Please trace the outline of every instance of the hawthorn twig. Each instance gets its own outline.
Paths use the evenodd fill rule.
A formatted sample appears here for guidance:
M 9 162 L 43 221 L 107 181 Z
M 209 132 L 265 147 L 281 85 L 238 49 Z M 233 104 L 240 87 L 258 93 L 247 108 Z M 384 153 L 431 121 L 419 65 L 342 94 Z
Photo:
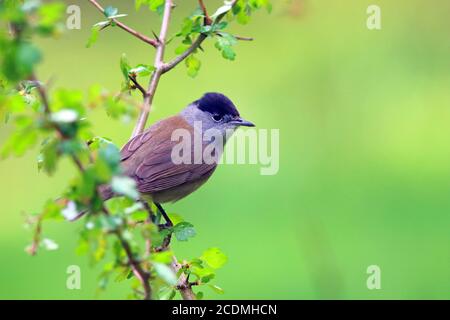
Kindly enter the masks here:
M 204 34 L 200 34 L 196 40 L 191 44 L 191 46 L 178 56 L 164 65 L 163 72 L 164 73 L 168 72 L 181 62 L 198 48 L 199 48 L 202 43 L 207 37 L 208 36 Z M 223 18 L 225 16 L 226 12 L 225 12 L 216 17 L 217 18 L 213 21 L 216 23 L 220 22 Z M 237 0 L 233 0 L 231 4 L 231 8 L 232 7 L 236 6 Z
M 233 36 L 238 40 L 243 41 L 252 41 L 255 39 L 251 37 L 235 36 L 237 35 Z
M 164 55 L 166 43 L 166 39 L 171 16 L 171 12 L 174 5 L 172 0 L 166 0 L 164 6 L 164 11 L 159 36 L 155 35 L 156 40 L 150 39 L 150 44 L 156 48 L 156 53 L 154 61 L 154 65 L 155 69 L 152 74 L 146 92 L 139 84 L 134 77 L 129 78 L 142 93 L 144 98 L 141 110 L 131 137 L 135 137 L 143 132 L 151 109 L 154 96 L 161 76 L 172 69 L 196 50 L 201 47 L 202 42 L 208 37 L 204 34 L 200 34 L 190 47 L 182 53 L 167 63 L 164 62 Z M 176 287 L 180 292 L 183 300 L 195 300 L 196 296 L 192 289 L 192 285 L 189 281 L 188 277 L 184 272 L 180 275 Z M 199 0 L 199 4 L 205 16 L 204 24 L 207 25 L 214 23 L 208 14 L 203 1 Z M 172 270 L 176 273 L 183 267 L 173 255 L 171 266 Z M 128 28 L 118 21 L 114 21 L 117 25 L 132 34 L 143 40 L 142 37 L 137 36 L 135 31 L 131 32 Z M 170 236 L 162 247 L 161 250 L 168 250 L 170 245 Z M 101 11 L 104 12 L 103 8 L 94 0 L 88 0 L 93 4 Z M 216 23 L 221 21 L 226 13 L 217 16 L 214 22 Z M 140 277 L 141 283 L 148 283 L 148 278 Z M 147 255 L 151 247 L 151 243 L 147 243 Z M 251 38 L 237 37 L 240 40 L 252 40 Z M 237 0 L 232 0 L 231 8 L 237 3 Z M 141 265 L 137 264 L 133 266 L 136 270 Z M 130 264 L 134 261 L 129 257 Z M 126 243 L 121 245 L 126 247 Z
M 212 24 L 212 20 L 208 14 L 206 7 L 203 1 L 204 0 L 199 0 L 199 5 L 202 11 L 203 11 L 204 17 L 204 24 L 206 25 L 210 25 Z
M 176 288 L 179 290 L 183 300 L 196 300 L 196 296 L 192 289 L 192 286 L 188 278 L 184 272 L 180 274 L 180 276 L 176 285 Z M 177 273 L 182 267 L 182 266 L 178 261 L 174 255 L 172 259 L 171 267 L 174 273 Z
M 132 138 L 138 135 L 143 132 L 148 118 L 149 113 L 151 109 L 153 99 L 161 76 L 163 72 L 164 62 L 164 54 L 166 43 L 165 43 L 172 11 L 173 5 L 172 0 L 166 0 L 164 6 L 164 12 L 162 20 L 160 33 L 158 37 L 159 41 L 158 42 L 154 63 L 155 70 L 153 72 L 148 87 L 147 94 L 144 98 L 143 104 L 139 116 L 132 134 Z
M 124 238 L 120 230 L 118 229 L 114 231 L 114 232 L 118 238 L 127 256 L 128 264 L 131 268 L 136 277 L 141 283 L 143 287 L 144 291 L 144 299 L 147 300 L 151 299 L 151 289 L 149 281 L 151 276 L 144 270 L 140 264 L 134 257 L 131 248 L 129 244 Z M 44 106 L 44 111 L 47 115 L 51 114 L 49 102 L 45 89 L 42 85 L 38 85 L 37 88 L 42 102 Z M 80 159 L 76 155 L 72 155 L 72 159 L 80 172 L 84 173 L 85 169 Z M 102 212 L 106 215 L 110 215 L 108 210 L 102 202 Z M 62 138 L 63 134 L 57 125 L 55 129 Z M 34 74 L 29 78 L 39 84 Z M 40 234 L 40 224 L 37 228 Z
M 136 78 L 136 77 L 129 75 L 129 79 L 133 82 L 134 86 L 141 92 L 144 98 L 147 94 L 146 90 L 140 85 Z
M 158 41 L 154 39 L 152 39 L 133 29 L 121 22 L 116 19 L 111 19 L 116 25 L 125 31 L 131 34 L 137 38 L 152 46 L 156 48 L 158 45 Z M 98 10 L 104 14 L 105 11 L 103 7 L 95 0 L 89 0 Z
M 41 237 L 42 229 L 42 214 L 36 217 L 37 219 L 35 223 L 35 228 L 33 232 L 33 237 L 31 245 L 25 250 L 31 255 L 33 256 L 37 254 L 38 249 Z
M 160 79 L 163 74 L 169 71 L 177 65 L 196 50 L 207 37 L 205 34 L 200 34 L 193 44 L 182 53 L 166 64 L 163 59 L 164 58 L 165 42 L 173 4 L 172 0 L 166 0 L 164 8 L 164 12 L 156 55 L 154 65 L 155 69 L 151 77 L 146 97 L 144 99 L 140 114 L 132 134 L 132 138 L 140 134 L 144 131 L 145 127 L 152 104 L 153 99 Z M 216 17 L 215 22 L 219 22 L 222 20 L 226 13 L 224 13 Z M 237 0 L 233 0 L 231 4 L 232 8 L 237 2 Z

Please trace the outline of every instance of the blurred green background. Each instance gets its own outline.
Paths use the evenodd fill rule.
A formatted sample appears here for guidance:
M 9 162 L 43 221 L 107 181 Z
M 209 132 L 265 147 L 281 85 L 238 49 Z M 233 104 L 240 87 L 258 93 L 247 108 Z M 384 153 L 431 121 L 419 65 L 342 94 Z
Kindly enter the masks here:
M 207 298 L 339 299 L 450 298 L 450 19 L 450 2 L 441 0 L 355 1 L 295 0 L 274 2 L 274 13 L 257 12 L 248 26 L 234 25 L 230 28 L 235 34 L 254 37 L 255 41 L 238 43 L 236 62 L 225 61 L 211 43 L 204 44 L 205 53 L 198 54 L 203 66 L 196 80 L 189 78 L 182 64 L 160 82 L 150 123 L 174 113 L 206 91 L 220 91 L 230 96 L 244 117 L 254 121 L 259 128 L 280 128 L 280 170 L 276 176 L 261 176 L 257 165 L 222 165 L 206 185 L 190 197 L 167 207 L 167 211 L 179 213 L 195 225 L 198 235 L 187 243 L 175 242 L 174 249 L 180 259 L 198 256 L 207 247 L 218 246 L 229 256 L 228 264 L 218 272 L 217 283 L 226 290 L 223 296 L 204 290 Z M 0 298 L 53 299 L 124 298 L 128 292 L 128 285 L 112 283 L 105 293 L 95 295 L 98 268 L 89 266 L 87 258 L 74 253 L 81 222 L 46 224 L 45 234 L 60 244 L 60 249 L 30 257 L 23 251 L 32 236 L 23 227 L 23 213 L 37 212 L 46 201 L 57 196 L 75 172 L 68 162 L 63 163 L 54 178 L 39 174 L 35 162 L 37 154 L 36 149 L 22 158 L 0 161 L 1 192 L 0 253 Z M 119 29 L 105 30 L 93 48 L 85 48 L 91 25 L 103 18 L 85 1 L 77 1 L 82 9 L 82 29 L 69 31 L 59 40 L 38 40 L 46 57 L 39 69 L 40 78 L 52 78 L 53 85 L 85 90 L 95 82 L 111 90 L 119 90 L 122 76 L 118 66 L 120 55 L 126 52 L 132 64 L 153 62 L 153 50 Z M 96 134 L 111 137 L 118 146 L 126 142 L 133 126 L 109 119 L 101 109 L 90 114 Z M 143 32 L 158 31 L 159 17 L 144 10 L 136 14 L 130 1 L 99 1 L 105 6 L 110 4 L 129 14 L 123 21 Z M 66 290 L 66 267 L 74 264 L 82 267 L 82 290 Z M 368 4 L 378 4 L 382 11 L 382 30 L 370 32 L 366 26 Z M 382 273 L 380 290 L 367 290 L 368 265 L 379 265 Z M 197 1 L 179 1 L 171 31 L 176 32 L 183 16 Z M 11 128 L 0 126 L 0 144 L 5 140 Z M 211 8 L 220 1 L 205 1 Z M 166 51 L 172 57 L 175 44 Z

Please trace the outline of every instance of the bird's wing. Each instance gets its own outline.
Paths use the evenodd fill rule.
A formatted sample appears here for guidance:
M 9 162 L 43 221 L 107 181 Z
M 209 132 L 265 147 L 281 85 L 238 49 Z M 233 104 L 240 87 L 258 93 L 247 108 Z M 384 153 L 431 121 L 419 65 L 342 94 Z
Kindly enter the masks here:
M 200 179 L 209 177 L 213 172 L 216 167 L 216 163 L 210 164 L 203 163 L 197 164 L 174 164 L 171 157 L 172 149 L 180 141 L 171 141 L 172 130 L 167 130 L 168 123 L 173 128 L 184 128 L 188 130 L 192 130 L 184 120 L 177 117 L 173 117 L 162 121 L 154 125 L 148 130 L 142 134 L 137 136 L 128 142 L 122 149 L 122 163 L 127 174 L 133 177 L 136 181 L 138 190 L 143 193 L 149 193 L 166 190 L 172 188 L 185 184 L 187 182 L 194 182 Z M 191 153 L 195 149 L 192 146 Z

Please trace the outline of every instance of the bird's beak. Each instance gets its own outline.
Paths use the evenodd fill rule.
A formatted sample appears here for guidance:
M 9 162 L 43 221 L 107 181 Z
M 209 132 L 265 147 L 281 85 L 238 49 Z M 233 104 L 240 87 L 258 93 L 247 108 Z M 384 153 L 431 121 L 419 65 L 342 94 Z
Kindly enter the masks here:
M 235 124 L 233 125 L 240 126 L 253 127 L 255 126 L 252 122 L 245 120 L 241 118 L 236 118 L 238 119 L 234 119 L 229 122 L 231 124 Z

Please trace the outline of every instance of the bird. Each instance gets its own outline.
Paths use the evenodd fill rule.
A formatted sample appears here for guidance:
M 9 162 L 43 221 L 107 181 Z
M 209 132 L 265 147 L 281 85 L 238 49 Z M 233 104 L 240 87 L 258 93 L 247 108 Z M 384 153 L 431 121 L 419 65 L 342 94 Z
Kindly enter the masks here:
M 228 132 L 233 132 L 239 127 L 255 127 L 253 123 L 243 119 L 233 102 L 223 94 L 215 92 L 207 92 L 200 98 L 189 104 L 177 114 L 159 121 L 152 125 L 142 133 L 129 140 L 122 148 L 120 152 L 121 156 L 120 163 L 123 170 L 123 174 L 133 179 L 136 183 L 136 187 L 142 198 L 148 203 L 154 204 L 170 226 L 171 222 L 161 204 L 177 201 L 191 194 L 204 184 L 214 173 L 218 165 L 217 161 L 193 161 L 189 163 L 174 163 L 172 156 L 173 147 L 179 142 L 172 140 L 172 135 L 175 130 L 184 130 L 192 135 L 197 134 L 204 135 L 207 130 L 212 129 L 224 136 L 223 145 L 229 137 Z M 110 185 L 105 185 L 100 188 L 100 194 L 104 201 L 116 196 Z M 195 149 L 194 143 L 195 139 L 191 139 L 192 149 L 191 147 L 192 157 Z M 205 140 L 201 143 L 207 143 L 212 141 Z

